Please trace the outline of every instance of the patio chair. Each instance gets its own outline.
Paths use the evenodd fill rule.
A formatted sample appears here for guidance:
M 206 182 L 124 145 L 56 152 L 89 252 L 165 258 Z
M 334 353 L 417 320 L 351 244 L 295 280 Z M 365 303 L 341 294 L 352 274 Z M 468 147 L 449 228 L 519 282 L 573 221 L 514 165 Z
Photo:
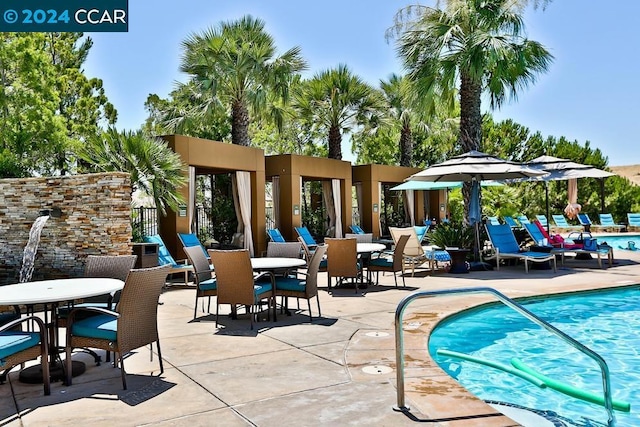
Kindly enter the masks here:
M 193 266 L 187 264 L 186 260 L 176 261 L 170 253 L 160 235 L 154 235 L 150 236 L 145 236 L 143 239 L 145 243 L 158 243 L 158 262 L 160 266 L 166 265 L 170 266 L 169 274 L 181 274 L 184 278 L 184 284 L 188 286 L 189 280 L 189 273 L 194 271 Z
M 555 254 L 550 253 L 523 251 L 520 248 L 511 228 L 505 224 L 496 226 L 488 224 L 484 224 L 488 235 L 495 252 L 496 260 L 496 269 L 499 270 L 501 259 L 512 259 L 523 260 L 525 265 L 525 272 L 528 273 L 528 262 L 540 262 L 553 261 L 553 268 L 555 273 L 557 269 Z
M 294 227 L 295 230 L 299 237 L 300 237 L 304 240 L 304 244 L 308 246 L 312 251 L 318 244 L 311 234 L 307 227 L 305 226 L 301 226 L 303 227 Z
M 337 281 L 336 287 L 343 279 L 350 278 L 357 282 L 359 278 L 362 285 L 362 280 L 361 267 L 358 261 L 357 247 L 357 243 L 356 239 L 337 238 L 326 238 L 324 242 L 328 245 L 327 256 L 328 291 L 331 292 L 331 286 L 332 278 L 336 277 Z M 355 292 L 358 293 L 358 285 L 356 282 L 355 287 Z
M 552 214 L 552 218 L 554 223 L 555 223 L 557 229 L 569 231 L 573 231 L 577 230 L 582 229 L 582 226 L 578 225 L 573 225 L 569 224 L 566 218 L 563 214 Z
M 541 214 L 537 214 L 539 215 L 536 215 L 536 219 L 541 223 L 543 227 L 547 227 L 548 225 L 548 221 L 546 215 Z
M 425 240 L 427 235 L 428 229 L 429 231 L 430 226 L 424 225 L 426 226 L 414 226 L 414 228 L 416 232 L 416 236 L 420 244 L 422 244 Z
M 274 275 L 270 272 L 263 272 L 254 277 L 249 252 L 246 248 L 236 250 L 213 250 L 209 251 L 216 276 L 217 287 L 216 310 L 216 329 L 218 325 L 220 304 L 231 304 L 233 316 L 236 312 L 236 307 L 240 305 L 248 307 L 248 313 L 250 317 L 250 327 L 253 331 L 254 317 L 258 317 L 256 308 L 262 300 L 267 300 L 268 304 L 267 313 L 272 306 L 274 309 L 274 321 L 276 317 L 274 295 Z M 272 279 L 267 282 L 261 282 L 262 278 L 268 276 Z
M 627 227 L 628 231 L 639 231 L 640 229 L 640 213 L 627 213 L 628 222 L 628 226 Z
M 277 228 L 273 228 L 275 229 L 267 229 L 266 232 L 271 242 L 282 243 L 286 242 L 285 238 L 282 235 L 279 229 Z
M 346 233 L 344 238 L 351 238 L 356 239 L 357 243 L 372 243 L 373 241 L 373 234 L 371 233 L 365 233 L 361 234 L 353 233 Z
M 524 215 L 517 215 L 517 217 L 516 217 L 521 226 L 524 227 L 525 224 L 529 224 L 530 222 L 530 220 Z
M 547 239 L 550 245 L 556 248 L 560 248 L 569 250 L 572 249 L 581 249 L 582 245 L 574 242 L 570 238 L 565 239 L 559 234 L 549 235 L 546 228 L 537 220 L 532 223 L 536 225 L 542 237 Z
M 583 227 L 585 231 L 590 232 L 592 227 L 595 229 L 600 227 L 599 226 L 595 224 L 593 224 L 588 215 L 589 214 L 583 213 L 578 213 L 577 217 L 579 222 Z
M 403 255 L 406 244 L 409 239 L 409 235 L 401 235 L 395 246 L 392 258 L 390 258 L 381 254 L 377 257 L 370 259 L 368 266 L 368 272 L 376 272 L 376 286 L 379 282 L 379 272 L 393 272 L 395 285 L 398 288 L 397 277 L 396 273 L 403 270 Z M 402 275 L 403 287 L 406 287 L 404 275 Z
M 499 218 L 496 216 L 488 216 L 487 218 L 487 222 L 493 225 L 499 225 L 500 223 Z
M 519 229 L 522 227 L 521 226 L 513 217 L 509 216 L 504 216 L 503 219 L 505 224 L 509 225 L 512 229 Z M 499 224 L 492 224 L 495 225 L 501 225 Z
M 183 248 L 190 247 L 200 247 L 203 253 L 207 259 L 209 259 L 209 255 L 206 248 L 202 245 L 196 234 L 192 233 L 177 233 L 178 237 L 182 244 Z
M 612 216 L 612 214 L 608 213 L 600 213 L 599 215 L 600 223 L 601 227 L 607 230 L 617 231 L 621 231 L 626 227 L 621 224 L 616 224 Z
M 115 311 L 94 307 L 75 308 L 69 313 L 66 341 L 66 384 L 70 386 L 72 382 L 72 349 L 76 347 L 85 347 L 98 348 L 118 353 L 123 389 L 127 390 L 126 373 L 124 366 L 124 355 L 137 348 L 156 342 L 161 376 L 163 372 L 163 365 L 157 323 L 157 311 L 159 296 L 166 281 L 166 277 L 170 270 L 168 266 L 155 267 L 131 270 L 128 275 L 118 304 Z M 97 315 L 84 318 L 75 318 L 81 312 L 93 312 Z
M 365 234 L 365 231 L 358 225 L 352 225 L 354 224 L 350 225 L 350 230 L 351 228 L 352 233 L 357 234 Z
M 312 250 L 305 244 L 304 239 L 302 239 L 299 235 L 298 240 L 302 247 L 304 254 L 305 259 L 307 262 L 307 266 L 309 266 L 312 258 L 313 256 L 314 250 Z M 325 252 L 325 257 L 321 260 L 319 268 L 319 271 L 324 272 L 326 272 L 327 263 L 326 254 Z
M 266 257 L 273 257 L 296 258 L 301 258 L 303 254 L 302 244 L 299 242 L 286 242 L 282 243 L 274 242 L 268 242 L 267 246 Z M 292 269 L 284 269 L 280 271 L 274 271 L 275 276 L 281 276 L 296 275 L 297 267 Z
M 310 301 L 312 297 L 316 297 L 318 309 L 318 317 L 321 317 L 321 313 L 320 302 L 318 296 L 317 278 L 319 270 L 320 264 L 323 259 L 328 247 L 327 245 L 319 245 L 312 256 L 306 273 L 298 273 L 293 277 L 275 277 L 275 295 L 285 298 L 291 297 L 298 298 L 303 298 L 307 299 L 309 312 L 310 322 L 314 321 L 313 320 Z M 284 308 L 288 307 L 287 301 L 285 300 Z
M 50 378 L 48 349 L 49 349 L 47 329 L 42 319 L 36 316 L 29 316 L 17 319 L 9 322 L 0 327 L 0 367 L 4 370 L 0 377 L 0 384 L 4 382 L 9 372 L 13 367 L 24 364 L 25 362 L 36 359 L 40 356 L 40 364 L 42 373 L 44 392 L 45 395 L 50 395 Z M 21 324 L 28 322 L 32 325 L 37 325 L 38 332 L 30 331 L 22 331 Z
M 428 259 L 424 249 L 419 242 L 414 228 L 412 227 L 399 228 L 395 227 L 389 227 L 390 232 L 395 245 L 397 245 L 401 236 L 408 234 L 409 238 L 403 252 L 404 263 L 403 261 L 403 271 L 407 264 L 411 264 L 412 276 L 413 278 L 415 271 L 415 267 L 420 265 L 429 260 Z
M 196 292 L 194 308 L 194 314 L 193 319 L 196 319 L 198 298 L 207 297 L 208 299 L 208 307 L 207 312 L 210 312 L 211 297 L 217 295 L 217 283 L 213 276 L 211 266 L 208 259 L 203 255 L 201 250 L 195 246 L 183 248 L 190 262 L 194 269 L 194 279 L 196 287 Z M 202 310 L 204 313 L 204 300 L 203 302 Z

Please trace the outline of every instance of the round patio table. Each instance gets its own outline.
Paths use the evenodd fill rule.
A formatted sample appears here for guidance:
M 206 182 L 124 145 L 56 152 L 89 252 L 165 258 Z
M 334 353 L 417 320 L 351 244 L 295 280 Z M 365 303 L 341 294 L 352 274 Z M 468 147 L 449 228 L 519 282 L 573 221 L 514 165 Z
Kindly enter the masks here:
M 306 266 L 306 260 L 299 258 L 273 257 L 263 257 L 261 258 L 251 258 L 251 263 L 253 270 L 260 271 L 270 271 L 283 269 L 287 269 L 299 267 Z
M 50 356 L 50 371 L 51 381 L 65 379 L 57 347 L 55 325 L 55 312 L 58 304 L 70 301 L 116 292 L 124 287 L 124 282 L 118 279 L 104 278 L 82 278 L 57 279 L 11 284 L 0 287 L 0 305 L 22 305 L 31 306 L 37 304 L 45 304 L 45 322 L 49 336 L 51 345 Z M 33 366 L 20 371 L 19 381 L 30 383 L 42 382 L 42 373 L 39 366 Z M 85 364 L 79 361 L 73 361 L 73 375 L 77 376 L 84 372 Z M 50 305 L 51 321 L 49 323 L 47 309 Z

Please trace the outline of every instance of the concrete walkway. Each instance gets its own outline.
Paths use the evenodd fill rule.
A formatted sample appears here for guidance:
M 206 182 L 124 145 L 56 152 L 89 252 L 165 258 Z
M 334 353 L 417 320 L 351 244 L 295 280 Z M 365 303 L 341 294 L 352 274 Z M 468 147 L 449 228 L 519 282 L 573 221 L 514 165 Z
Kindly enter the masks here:
M 412 304 L 405 313 L 406 389 L 407 404 L 412 408 L 410 416 L 391 410 L 396 403 L 395 348 L 393 326 L 395 309 L 399 301 L 413 291 L 490 285 L 512 297 L 519 297 L 640 283 L 640 253 L 615 250 L 616 266 L 600 271 L 595 260 L 581 261 L 570 260 L 556 273 L 550 270 L 532 270 L 526 276 L 522 265 L 458 275 L 420 270 L 412 277 L 406 277 L 407 288 L 394 288 L 392 275 L 381 276 L 381 284 L 356 295 L 352 289 L 338 289 L 330 296 L 324 287 L 319 291 L 323 317 L 310 323 L 306 311 L 278 317 L 278 322 L 259 322 L 255 331 L 250 331 L 248 318 L 241 315 L 239 321 L 221 315 L 220 329 L 215 328 L 215 316 L 198 311 L 198 320 L 192 321 L 194 298 L 193 289 L 170 289 L 161 296 L 159 324 L 165 373 L 158 377 L 157 354 L 151 362 L 149 348 L 142 348 L 125 359 L 129 390 L 122 390 L 119 370 L 106 363 L 96 367 L 89 356 L 77 352 L 73 358 L 87 362 L 87 372 L 75 378 L 72 387 L 54 382 L 51 396 L 43 396 L 42 386 L 22 384 L 17 381 L 18 369 L 10 374 L 10 382 L 0 386 L 0 426 L 76 425 L 93 426 L 130 426 L 143 425 L 176 426 L 407 426 L 426 421 L 432 426 L 513 426 L 517 423 L 469 394 L 435 365 L 427 353 L 428 330 L 438 321 L 454 311 L 491 300 L 483 295 L 421 299 Z M 316 317 L 318 308 L 313 300 L 311 306 Z M 327 284 L 324 274 L 319 283 Z

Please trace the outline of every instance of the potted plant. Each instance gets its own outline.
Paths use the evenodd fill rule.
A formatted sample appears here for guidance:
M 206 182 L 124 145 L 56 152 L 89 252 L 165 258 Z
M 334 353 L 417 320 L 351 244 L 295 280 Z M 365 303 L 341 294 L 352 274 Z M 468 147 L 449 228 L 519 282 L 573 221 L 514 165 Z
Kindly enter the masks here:
M 466 263 L 466 258 L 470 250 L 473 246 L 474 238 L 473 228 L 465 225 L 459 222 L 453 222 L 445 224 L 440 224 L 428 233 L 428 240 L 430 244 L 446 250 L 451 255 L 451 262 L 450 273 L 467 273 L 468 269 Z

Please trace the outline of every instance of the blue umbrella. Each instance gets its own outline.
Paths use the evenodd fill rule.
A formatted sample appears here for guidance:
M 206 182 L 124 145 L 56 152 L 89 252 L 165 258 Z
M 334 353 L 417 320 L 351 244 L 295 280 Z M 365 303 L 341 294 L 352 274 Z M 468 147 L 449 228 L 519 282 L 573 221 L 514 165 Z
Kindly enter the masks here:
M 469 215 L 468 221 L 471 226 L 477 223 L 481 222 L 481 217 L 480 194 L 480 185 L 477 180 L 473 180 L 472 183 L 470 198 Z

